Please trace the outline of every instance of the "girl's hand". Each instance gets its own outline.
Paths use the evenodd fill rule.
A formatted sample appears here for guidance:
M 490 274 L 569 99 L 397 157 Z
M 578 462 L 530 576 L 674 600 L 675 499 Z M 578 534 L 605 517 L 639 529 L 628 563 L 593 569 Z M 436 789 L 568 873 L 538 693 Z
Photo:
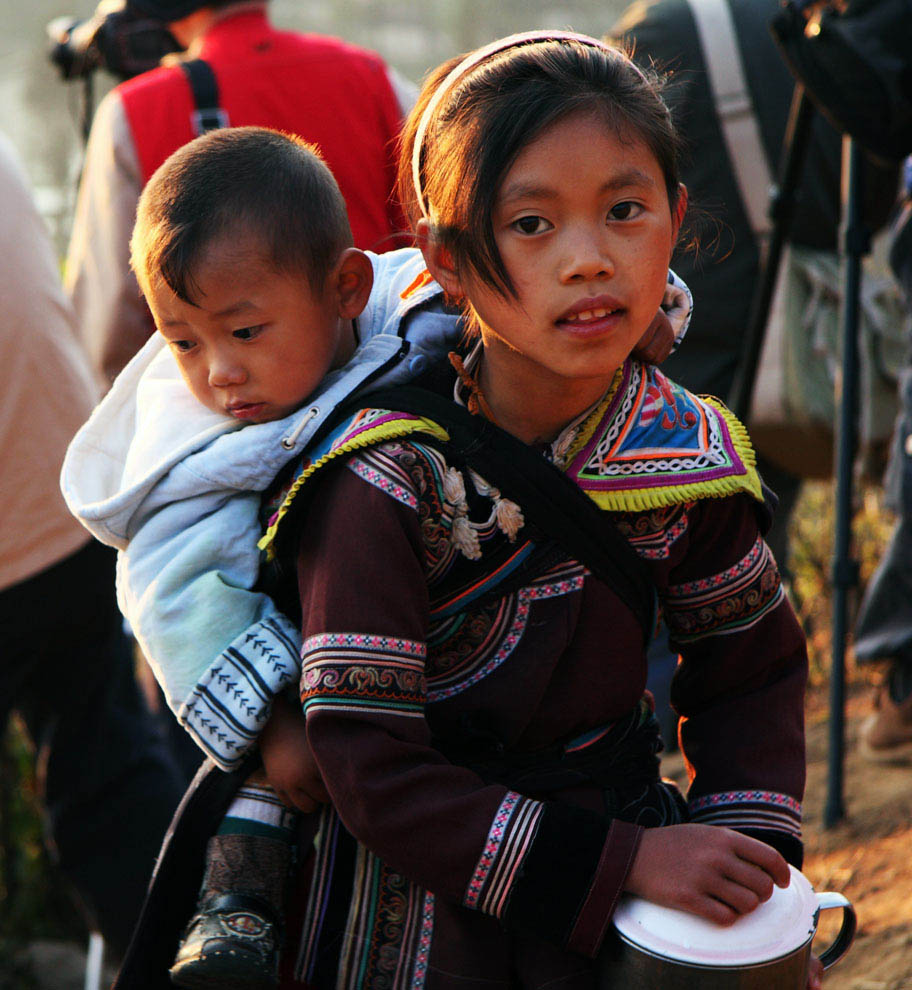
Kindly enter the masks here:
M 635 346 L 632 352 L 633 357 L 646 363 L 657 365 L 666 359 L 671 352 L 675 342 L 675 331 L 671 321 L 665 311 L 660 309 Z
M 271 715 L 259 738 L 259 746 L 267 779 L 281 800 L 290 807 L 294 807 L 304 812 L 312 812 L 329 799 L 319 771 L 313 758 L 306 737 L 304 716 L 300 709 L 282 696 L 276 696 Z
M 693 913 L 721 925 L 729 925 L 771 897 L 774 884 L 786 888 L 790 879 L 788 864 L 778 852 L 764 843 L 723 827 L 694 824 L 684 824 L 645 830 L 625 885 L 626 890 L 653 902 Z

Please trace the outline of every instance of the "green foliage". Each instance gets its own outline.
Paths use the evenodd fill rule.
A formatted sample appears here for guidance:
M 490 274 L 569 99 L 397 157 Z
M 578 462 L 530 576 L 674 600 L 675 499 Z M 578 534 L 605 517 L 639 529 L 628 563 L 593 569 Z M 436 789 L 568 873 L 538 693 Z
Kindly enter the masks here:
M 789 569 L 792 573 L 790 595 L 807 637 L 812 685 L 820 684 L 828 675 L 832 650 L 832 598 L 831 575 L 834 550 L 834 488 L 832 482 L 805 482 L 791 525 Z M 887 544 L 894 521 L 893 515 L 883 508 L 881 488 L 869 485 L 860 487 L 856 494 L 853 524 L 853 557 L 859 562 L 860 578 L 849 620 L 850 628 L 858 602 Z M 847 677 L 859 676 L 850 651 L 847 666 Z
M 42 938 L 84 940 L 86 930 L 67 886 L 54 867 L 44 841 L 44 822 L 37 790 L 33 750 L 18 721 L 13 719 L 0 741 L 0 904 L 0 990 L 4 990 L 6 978 L 17 977 L 10 987 L 27 990 L 25 975 L 17 975 L 14 957 L 16 948 L 31 939 Z

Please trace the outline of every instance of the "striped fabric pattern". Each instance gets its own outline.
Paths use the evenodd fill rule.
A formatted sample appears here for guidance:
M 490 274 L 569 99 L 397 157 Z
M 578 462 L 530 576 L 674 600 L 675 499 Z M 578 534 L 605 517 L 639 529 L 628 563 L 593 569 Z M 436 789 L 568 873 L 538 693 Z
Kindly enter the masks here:
M 342 948 L 336 990 L 367 990 L 371 988 L 388 988 L 392 990 L 421 990 L 425 985 L 434 925 L 434 896 L 387 866 L 363 846 L 359 844 L 349 912 L 345 928 L 345 943 Z M 377 951 L 381 945 L 386 951 Z
M 237 792 L 219 828 L 219 834 L 233 834 L 255 832 L 259 834 L 273 834 L 277 833 L 283 837 L 291 835 L 297 821 L 297 812 L 284 805 L 272 787 L 265 783 L 252 783 L 248 780 Z
M 511 790 L 503 800 L 495 815 L 482 852 L 463 898 L 464 905 L 500 918 L 513 885 L 522 866 L 525 856 L 532 844 L 544 807 L 541 802 L 526 798 Z
M 427 699 L 432 703 L 456 696 L 479 682 L 496 670 L 509 658 L 525 634 L 532 602 L 539 600 L 580 592 L 584 583 L 586 572 L 582 565 L 570 561 L 565 574 L 544 575 L 512 595 L 507 596 L 499 603 L 498 614 L 492 625 L 491 634 L 472 651 L 464 653 L 457 664 L 441 663 L 441 659 L 448 651 L 461 653 L 461 642 L 453 644 L 441 638 L 439 629 L 431 631 L 435 640 L 429 659 L 429 669 Z
M 324 633 L 307 639 L 302 648 L 301 701 L 306 716 L 320 710 L 422 718 L 426 699 L 426 688 L 424 671 L 426 647 L 423 642 L 359 633 Z
M 274 696 L 297 680 L 300 667 L 298 655 L 299 633 L 288 619 L 278 614 L 251 627 L 230 645 L 212 665 L 177 714 L 178 720 L 194 737 L 203 750 L 223 769 L 231 770 L 238 766 L 258 735 L 269 716 Z
M 723 635 L 741 632 L 752 627 L 785 599 L 775 560 L 762 538 L 758 537 L 745 556 L 727 569 L 701 580 L 670 586 L 665 600 L 666 618 L 670 630 L 677 642 L 689 642 L 710 635 Z
M 800 839 L 802 807 L 800 802 L 789 795 L 765 790 L 740 790 L 736 791 L 713 793 L 691 800 L 688 805 L 692 821 L 741 829 L 747 828 L 780 831 Z

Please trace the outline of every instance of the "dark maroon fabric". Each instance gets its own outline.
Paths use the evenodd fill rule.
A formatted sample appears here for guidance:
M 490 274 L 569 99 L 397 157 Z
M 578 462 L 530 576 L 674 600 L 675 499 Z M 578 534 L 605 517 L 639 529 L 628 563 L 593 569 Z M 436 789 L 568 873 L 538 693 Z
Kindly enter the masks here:
M 625 879 L 634 860 L 642 833 L 642 828 L 615 819 L 611 825 L 591 888 L 577 919 L 568 941 L 568 948 L 590 958 L 595 956 L 604 938 Z
M 480 725 L 508 752 L 523 753 L 588 732 L 631 713 L 645 690 L 646 663 L 640 626 L 616 595 L 569 560 L 529 588 L 469 609 L 452 628 L 430 617 L 430 606 L 450 545 L 441 488 L 446 465 L 419 444 L 402 443 L 360 456 L 322 482 L 309 509 L 298 560 L 304 638 L 302 687 L 310 742 L 344 826 L 385 864 L 436 897 L 424 985 L 432 990 L 484 980 L 485 986 L 544 986 L 516 956 L 531 944 L 541 945 L 543 979 L 567 988 L 592 986 L 592 972 L 584 957 L 594 957 L 636 851 L 640 828 L 607 818 L 601 792 L 590 783 L 567 788 L 544 803 L 481 779 L 469 768 L 448 763 L 431 741 Z M 673 700 L 686 720 L 681 740 L 693 775 L 690 797 L 738 792 L 775 793 L 798 803 L 805 785 L 802 712 L 806 662 L 803 637 L 759 540 L 754 503 L 745 495 L 617 516 L 621 528 L 650 566 L 672 633 L 684 657 L 673 687 Z M 505 806 L 516 824 L 526 812 L 534 823 L 516 839 L 522 852 L 496 851 L 495 862 L 504 872 L 496 879 L 482 867 Z M 541 891 L 549 883 L 558 892 L 545 905 L 521 903 L 524 891 Z M 558 868 L 568 849 L 580 851 L 572 868 Z M 547 815 L 553 800 L 569 811 L 562 818 Z M 340 687 L 356 666 L 360 672 L 344 693 Z M 475 671 L 453 686 L 452 671 Z M 551 850 L 554 869 L 542 868 Z

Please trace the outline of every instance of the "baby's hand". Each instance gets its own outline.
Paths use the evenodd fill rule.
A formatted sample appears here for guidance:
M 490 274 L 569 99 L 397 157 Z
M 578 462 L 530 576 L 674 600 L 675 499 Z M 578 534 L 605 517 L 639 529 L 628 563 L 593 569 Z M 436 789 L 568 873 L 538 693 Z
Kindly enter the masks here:
M 633 357 L 646 363 L 657 365 L 663 362 L 672 351 L 675 341 L 675 331 L 671 321 L 665 311 L 660 309 L 635 346 L 632 353 Z
M 684 824 L 645 830 L 625 885 L 626 890 L 656 903 L 690 912 L 721 925 L 729 925 L 771 897 L 774 883 L 785 888 L 790 880 L 788 865 L 778 852 L 764 843 L 723 827 L 694 824 Z
M 267 779 L 281 800 L 287 805 L 305 812 L 312 812 L 329 799 L 319 771 L 313 758 L 306 737 L 304 716 L 300 709 L 281 696 L 276 696 L 271 715 L 260 736 L 259 745 Z

